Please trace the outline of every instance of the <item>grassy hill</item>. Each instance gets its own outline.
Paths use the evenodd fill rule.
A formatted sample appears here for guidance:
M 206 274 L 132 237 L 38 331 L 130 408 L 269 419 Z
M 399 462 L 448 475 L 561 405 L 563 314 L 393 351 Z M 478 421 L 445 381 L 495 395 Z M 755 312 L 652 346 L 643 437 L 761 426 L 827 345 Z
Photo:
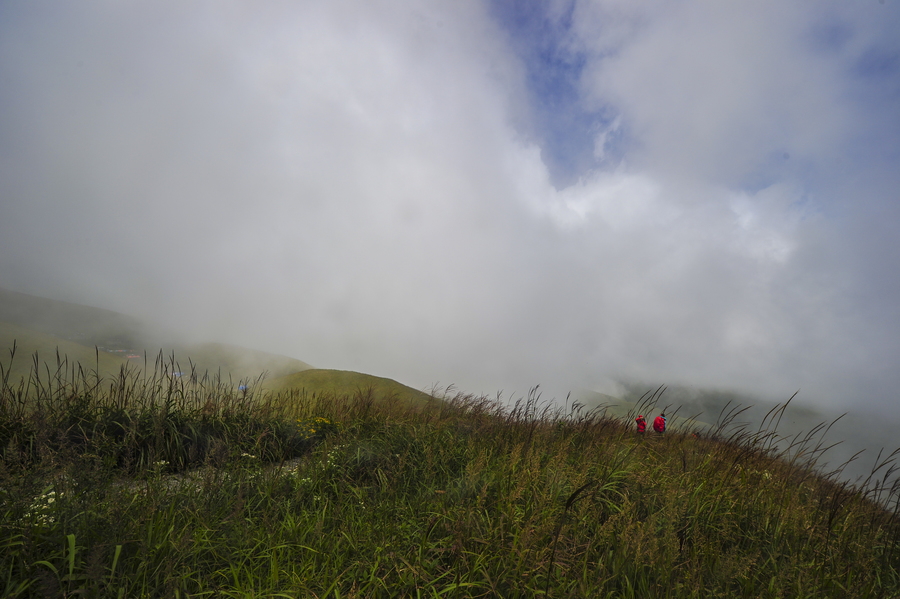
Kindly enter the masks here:
M 231 380 L 236 384 L 243 379 L 255 379 L 264 373 L 275 378 L 313 368 L 305 362 L 284 356 L 221 343 L 187 344 L 147 334 L 149 327 L 134 318 L 111 311 L 28 295 L 0 288 L 0 350 L 12 348 L 14 341 L 18 349 L 12 365 L 11 381 L 20 379 L 31 371 L 33 353 L 38 352 L 43 372 L 48 368 L 54 373 L 57 365 L 57 351 L 62 358 L 67 358 L 69 365 L 81 364 L 84 369 L 97 370 L 99 354 L 99 372 L 103 377 L 116 376 L 123 365 L 152 370 L 160 354 L 170 370 L 187 372 L 193 369 L 196 374 L 220 375 L 224 381 Z M 0 362 L 9 370 L 9 354 L 0 356 Z
M 113 311 L 49 299 L 0 288 L 0 321 L 59 338 L 65 341 L 73 342 L 92 349 L 96 346 L 103 348 L 123 348 L 137 347 L 141 342 L 144 327 L 139 320 Z
M 12 384 L 32 374 L 35 352 L 39 357 L 41 377 L 57 371 L 57 354 L 67 362 L 68 368 L 78 365 L 107 379 L 116 378 L 124 364 L 133 369 L 162 370 L 202 376 L 206 374 L 236 386 L 243 381 L 254 381 L 264 374 L 263 389 L 279 392 L 292 389 L 299 393 L 336 396 L 371 391 L 377 399 L 395 399 L 405 402 L 420 402 L 432 399 L 429 395 L 386 378 L 348 371 L 316 369 L 306 362 L 284 356 L 222 343 L 185 344 L 157 338 L 151 341 L 144 332 L 148 328 L 137 320 L 115 312 L 27 295 L 0 288 L 0 349 L 17 347 L 15 360 L 10 362 L 8 355 L 0 356 L 0 364 L 11 373 L 8 380 Z
M 325 396 L 338 397 L 356 394 L 366 394 L 371 390 L 373 398 L 383 401 L 397 401 L 410 404 L 430 402 L 434 399 L 430 395 L 387 378 L 349 371 L 325 369 L 312 369 L 265 381 L 264 388 L 277 392 L 292 390 L 312 396 Z
M 209 407 L 207 387 L 177 386 L 177 397 L 166 412 L 146 408 L 160 403 L 132 395 L 124 406 L 120 388 L 78 399 L 63 397 L 41 404 L 42 413 L 22 414 L 1 390 L 0 430 L 0 541 L 0 580 L 5 596 L 179 596 L 415 597 L 788 597 L 851 598 L 900 597 L 900 489 L 870 484 L 854 487 L 814 473 L 815 447 L 799 456 L 772 451 L 769 437 L 724 430 L 709 434 L 638 435 L 627 422 L 581 411 L 558 413 L 527 404 L 508 409 L 486 398 L 462 396 L 427 406 L 369 400 L 362 394 L 323 396 L 288 405 L 273 394 L 257 399 L 231 394 Z M 370 379 L 349 373 L 308 371 L 309 382 L 322 376 L 322 390 Z M 141 393 L 170 393 L 152 384 Z
M 314 367 L 300 360 L 280 355 L 222 343 L 205 343 L 188 345 L 173 345 L 163 351 L 166 356 L 174 355 L 176 360 L 183 371 L 187 371 L 192 363 L 197 373 L 209 372 L 213 374 L 221 372 L 224 379 L 231 377 L 235 384 L 242 379 L 255 379 L 265 373 L 267 378 L 278 378 Z
M 652 424 L 652 419 L 662 411 L 669 404 L 668 400 L 661 406 L 662 400 L 659 394 L 649 394 L 646 390 L 639 394 L 630 391 L 625 398 L 621 398 L 584 389 L 577 389 L 570 395 L 570 405 L 576 403 L 582 405 L 586 410 L 597 409 L 602 410 L 608 415 L 630 423 L 639 412 L 648 418 L 648 426 Z M 676 406 L 675 411 L 669 409 L 667 416 L 668 427 L 686 430 L 699 430 L 708 428 L 713 424 L 707 414 L 692 413 L 688 410 L 680 409 Z
M 673 417 L 667 434 L 635 434 L 630 413 L 667 410 L 681 401 L 712 414 L 729 395 L 680 389 L 643 396 L 634 390 L 623 399 L 586 392 L 572 395 L 584 408 L 543 409 L 532 399 L 507 407 L 489 399 L 462 395 L 441 402 L 390 379 L 346 371 L 312 369 L 302 361 L 213 343 L 177 350 L 178 369 L 221 369 L 223 373 L 270 371 L 262 393 L 169 375 L 142 377 L 138 371 L 89 391 L 35 389 L 41 402 L 19 402 L 13 387 L 0 386 L 0 583 L 4 597 L 97 596 L 536 597 L 900 597 L 900 484 L 891 475 L 896 453 L 885 457 L 859 485 L 820 473 L 821 442 L 809 435 L 783 450 L 772 431 L 730 426 L 695 434 L 694 423 Z M 55 365 L 57 348 L 93 368 L 99 355 L 86 341 L 140 342 L 133 329 L 118 335 L 113 324 L 135 324 L 124 316 L 64 306 L 48 318 L 9 292 L 1 300 L 0 341 L 16 338 L 21 368 L 31 368 L 30 352 Z M 126 360 L 111 346 L 99 356 L 101 372 L 115 372 Z M 64 311 L 85 316 L 85 325 L 61 319 Z
M 67 380 L 71 375 L 71 369 L 80 364 L 85 371 L 99 371 L 101 377 L 115 376 L 128 361 L 125 357 L 104 351 L 97 351 L 92 347 L 87 347 L 81 344 L 5 322 L 0 322 L 0 364 L 9 375 L 8 381 L 11 385 L 32 375 L 34 367 L 34 357 L 37 353 L 40 365 L 40 374 L 43 380 L 48 376 L 55 376 L 58 368 L 57 353 L 61 360 L 67 360 L 65 372 L 59 373 Z M 15 343 L 15 356 L 10 353 Z

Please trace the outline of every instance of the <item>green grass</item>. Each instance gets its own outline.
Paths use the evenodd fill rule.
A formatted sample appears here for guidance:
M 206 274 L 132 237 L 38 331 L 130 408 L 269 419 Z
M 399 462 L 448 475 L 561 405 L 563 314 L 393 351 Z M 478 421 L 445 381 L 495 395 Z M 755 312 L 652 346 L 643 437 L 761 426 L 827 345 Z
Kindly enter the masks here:
M 601 411 L 603 415 L 623 420 L 625 422 L 633 422 L 638 414 L 644 415 L 647 420 L 648 428 L 652 428 L 653 418 L 662 412 L 666 411 L 668 425 L 673 428 L 679 428 L 683 430 L 702 430 L 710 427 L 711 423 L 702 420 L 700 413 L 685 415 L 683 409 L 670 405 L 661 405 L 663 393 L 667 388 L 663 386 L 658 388 L 655 393 L 646 392 L 636 393 L 628 392 L 625 398 L 617 397 L 582 389 L 573 392 L 568 399 L 568 404 L 576 408 Z M 727 403 L 721 402 L 719 409 Z
M 85 368 L 98 369 L 102 377 L 115 376 L 128 361 L 125 357 L 83 345 L 6 322 L 0 322 L 0 348 L 15 348 L 16 360 L 10 360 L 10 354 L 5 351 L 0 361 L 10 372 L 10 381 L 16 381 L 30 377 L 35 370 L 34 356 L 38 355 L 38 367 L 44 376 L 51 369 L 55 372 L 57 368 L 56 356 L 65 357 L 67 362 L 66 368 L 77 367 L 80 363 Z
M 256 378 L 262 373 L 274 379 L 313 367 L 297 359 L 237 346 L 219 343 L 192 344 L 178 341 L 176 333 L 158 325 L 148 325 L 128 316 L 111 311 L 18 293 L 0 288 L 0 348 L 12 348 L 16 343 L 18 355 L 26 358 L 36 353 L 48 363 L 40 362 L 41 369 L 55 368 L 55 355 L 67 356 L 69 365 L 80 364 L 86 368 L 97 369 L 103 377 L 116 377 L 128 354 L 141 356 L 127 361 L 134 366 L 153 368 L 155 356 L 178 357 L 177 371 L 207 373 L 238 383 L 241 379 Z M 28 360 L 19 359 L 12 362 L 14 380 L 30 376 L 32 365 Z M 149 356 L 149 364 L 145 364 L 144 355 Z
M 217 374 L 226 380 L 230 379 L 236 383 L 243 379 L 256 378 L 262 373 L 274 379 L 312 368 L 309 364 L 293 358 L 221 343 L 188 344 L 168 343 L 163 346 L 148 344 L 122 347 L 90 346 L 7 322 L 0 322 L 0 348 L 16 348 L 17 359 L 12 362 L 12 379 L 17 380 L 30 376 L 34 366 L 33 360 L 23 359 L 38 354 L 41 370 L 56 369 L 56 355 L 66 357 L 69 365 L 79 365 L 94 370 L 98 368 L 102 377 L 115 377 L 125 363 L 135 367 L 153 367 L 154 358 L 161 354 L 174 361 L 177 356 L 177 371 Z M 127 359 L 127 355 L 136 355 L 140 358 Z M 145 361 L 145 356 L 149 356 L 149 365 Z
M 900 491 L 887 485 L 889 463 L 860 489 L 814 474 L 818 431 L 781 449 L 775 433 L 730 428 L 735 412 L 722 414 L 717 428 L 702 434 L 674 429 L 664 435 L 636 435 L 629 421 L 578 410 L 557 411 L 530 398 L 508 408 L 484 398 L 463 395 L 412 402 L 392 400 L 363 385 L 350 393 L 266 392 L 256 387 L 238 391 L 216 380 L 173 378 L 170 365 L 159 363 L 153 373 L 125 373 L 111 381 L 58 377 L 33 386 L 27 398 L 9 383 L 0 387 L 0 590 L 2 596 L 357 597 L 891 597 L 900 595 Z M 776 426 L 778 410 L 765 421 Z
M 161 351 L 165 356 L 178 356 L 184 371 L 191 370 L 219 374 L 224 378 L 230 378 L 236 383 L 240 380 L 257 378 L 262 373 L 266 374 L 265 380 L 275 379 L 312 368 L 312 366 L 302 361 L 284 356 L 222 343 L 168 345 Z
M 264 380 L 263 385 L 267 390 L 278 392 L 291 392 L 313 396 L 333 396 L 350 395 L 370 392 L 377 399 L 387 401 L 396 401 L 413 404 L 429 402 L 433 399 L 431 395 L 404 385 L 394 380 L 356 372 L 327 369 L 310 369 L 277 378 Z

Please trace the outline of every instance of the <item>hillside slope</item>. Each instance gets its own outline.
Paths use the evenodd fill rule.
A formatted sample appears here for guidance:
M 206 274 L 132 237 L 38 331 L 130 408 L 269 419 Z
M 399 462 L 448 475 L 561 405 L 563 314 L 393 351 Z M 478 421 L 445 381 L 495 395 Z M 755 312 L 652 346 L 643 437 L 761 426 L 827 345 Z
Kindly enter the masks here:
M 80 364 L 84 371 L 98 372 L 102 378 L 117 374 L 128 361 L 124 356 L 88 347 L 78 343 L 5 322 L 0 322 L 0 364 L 5 372 L 9 372 L 8 383 L 16 386 L 19 381 L 31 375 L 34 369 L 34 358 L 37 353 L 42 381 L 49 374 L 54 376 L 58 367 L 57 356 L 66 363 L 65 369 L 70 372 Z M 15 343 L 15 356 L 11 353 Z
M 167 345 L 162 349 L 156 349 L 155 356 L 161 351 L 167 365 L 174 358 L 177 369 L 186 372 L 192 369 L 198 374 L 206 373 L 212 376 L 220 376 L 226 381 L 229 377 L 235 383 L 241 380 L 254 380 L 263 375 L 267 378 L 276 378 L 314 368 L 305 362 L 285 356 L 223 343 Z
M 197 596 L 380 597 L 384 596 L 483 597 L 852 598 L 900 597 L 900 517 L 897 488 L 867 485 L 860 489 L 815 474 L 815 441 L 801 444 L 799 457 L 770 450 L 768 436 L 729 430 L 721 434 L 637 434 L 631 425 L 596 414 L 542 414 L 535 400 L 511 410 L 486 398 L 458 396 L 425 409 L 398 401 L 371 401 L 357 394 L 289 404 L 236 401 L 197 412 L 195 401 L 173 401 L 169 410 L 147 412 L 157 401 L 133 395 L 130 406 L 140 411 L 127 425 L 136 434 L 141 422 L 155 422 L 140 434 L 108 435 L 121 421 L 115 409 L 123 390 L 111 386 L 80 401 L 46 400 L 28 421 L 0 412 L 0 489 L 0 538 L 10 539 L 0 557 L 10 596 Z M 286 378 L 294 383 L 319 382 L 323 387 L 387 380 L 354 373 L 315 370 Z M 188 399 L 204 397 L 204 387 L 181 386 Z
M 160 327 L 151 327 L 135 318 L 112 311 L 39 297 L 0 288 L 0 351 L 11 348 L 15 342 L 17 349 L 11 380 L 29 375 L 33 365 L 31 357 L 38 351 L 41 363 L 55 371 L 57 350 L 61 358 L 68 358 L 69 365 L 80 363 L 84 368 L 97 369 L 97 355 L 100 359 L 100 375 L 116 375 L 124 364 L 152 370 L 159 358 L 171 369 L 214 375 L 236 382 L 261 376 L 278 377 L 313 368 L 305 362 L 285 356 L 223 343 L 186 344 L 172 339 L 173 333 L 146 333 L 152 329 L 160 332 Z M 9 369 L 8 354 L 0 357 L 0 363 Z
M 95 346 L 104 347 L 126 348 L 136 346 L 141 338 L 143 326 L 139 320 L 113 311 L 44 298 L 0 288 L 0 321 L 71 341 L 91 348 Z
M 364 394 L 371 390 L 374 397 L 379 400 L 392 400 L 409 403 L 418 403 L 432 401 L 432 397 L 426 393 L 409 387 L 391 379 L 350 371 L 323 369 L 311 369 L 286 376 L 270 380 L 263 384 L 265 388 L 274 391 L 292 390 L 317 396 L 328 395 L 338 396 Z

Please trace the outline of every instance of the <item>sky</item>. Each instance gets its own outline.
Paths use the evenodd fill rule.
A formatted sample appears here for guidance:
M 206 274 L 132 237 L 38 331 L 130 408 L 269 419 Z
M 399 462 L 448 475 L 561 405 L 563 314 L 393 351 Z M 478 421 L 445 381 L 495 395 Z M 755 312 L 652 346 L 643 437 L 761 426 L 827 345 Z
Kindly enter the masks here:
M 282 353 L 321 367 L 369 372 L 424 389 L 453 385 L 467 392 L 521 396 L 537 384 L 550 399 L 577 387 L 615 394 L 624 380 L 738 390 L 784 401 L 799 389 L 798 401 L 900 417 L 900 257 L 896 228 L 900 213 L 900 3 L 893 0 L 712 2 L 595 0 L 514 0 L 148 1 L 85 0 L 77 3 L 0 1 L 0 287 L 115 310 L 194 336 Z

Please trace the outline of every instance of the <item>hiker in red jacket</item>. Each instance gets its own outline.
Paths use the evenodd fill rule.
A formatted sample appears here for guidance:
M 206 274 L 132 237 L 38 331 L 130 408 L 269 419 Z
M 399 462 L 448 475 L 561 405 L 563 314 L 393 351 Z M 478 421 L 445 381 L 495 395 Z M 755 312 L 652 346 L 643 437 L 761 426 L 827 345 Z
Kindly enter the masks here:
M 640 433 L 644 433 L 646 429 L 646 422 L 643 416 L 639 415 L 635 420 L 637 424 L 637 431 Z
M 666 418 L 664 412 L 654 420 L 653 429 L 658 433 L 664 433 L 666 428 Z

